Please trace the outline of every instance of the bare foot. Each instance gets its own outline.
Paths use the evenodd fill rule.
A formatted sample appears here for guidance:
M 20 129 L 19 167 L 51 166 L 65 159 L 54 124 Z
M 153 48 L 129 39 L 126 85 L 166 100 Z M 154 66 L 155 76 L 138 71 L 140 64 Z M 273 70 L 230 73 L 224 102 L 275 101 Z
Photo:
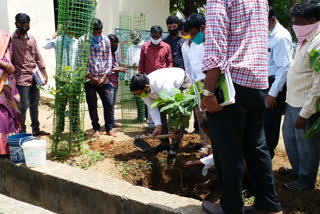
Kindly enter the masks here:
M 107 132 L 107 135 L 114 137 L 116 137 L 117 136 L 113 130 L 111 130 Z
M 95 132 L 93 135 L 94 138 L 98 138 L 100 136 L 100 132 L 98 130 L 96 131 Z

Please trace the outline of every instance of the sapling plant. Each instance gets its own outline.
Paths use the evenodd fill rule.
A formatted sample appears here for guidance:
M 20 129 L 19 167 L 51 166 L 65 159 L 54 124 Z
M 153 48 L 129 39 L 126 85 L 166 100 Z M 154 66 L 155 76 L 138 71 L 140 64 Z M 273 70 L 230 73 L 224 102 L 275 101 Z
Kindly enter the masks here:
M 173 140 L 177 140 L 180 144 L 183 136 L 184 129 L 189 127 L 189 122 L 192 115 L 193 110 L 197 104 L 195 95 L 189 94 L 182 94 L 180 90 L 174 88 L 172 91 L 172 96 L 166 91 L 162 91 L 159 93 L 159 97 L 155 100 L 151 106 L 151 108 L 158 107 L 160 110 L 160 112 L 166 112 L 168 115 L 168 126 L 173 134 Z

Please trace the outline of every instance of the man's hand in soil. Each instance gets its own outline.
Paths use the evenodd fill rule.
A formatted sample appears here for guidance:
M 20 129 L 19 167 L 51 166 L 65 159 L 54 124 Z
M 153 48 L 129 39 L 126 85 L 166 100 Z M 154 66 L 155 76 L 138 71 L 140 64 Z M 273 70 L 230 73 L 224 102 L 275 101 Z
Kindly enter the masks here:
M 222 110 L 223 108 L 223 106 L 220 106 L 217 100 L 216 96 L 203 96 L 202 100 L 201 101 L 201 109 L 204 110 L 205 110 L 210 113 L 214 113 Z
M 276 107 L 277 103 L 276 101 L 276 97 L 270 96 L 272 95 L 267 95 L 267 105 L 268 109 L 272 109 Z
M 306 119 L 300 116 L 297 116 L 295 123 L 295 128 L 298 129 L 305 129 L 307 125 L 308 119 Z
M 160 125 L 158 125 L 158 127 L 157 125 L 152 133 L 152 136 L 154 140 L 156 136 L 161 134 L 162 130 L 162 126 Z

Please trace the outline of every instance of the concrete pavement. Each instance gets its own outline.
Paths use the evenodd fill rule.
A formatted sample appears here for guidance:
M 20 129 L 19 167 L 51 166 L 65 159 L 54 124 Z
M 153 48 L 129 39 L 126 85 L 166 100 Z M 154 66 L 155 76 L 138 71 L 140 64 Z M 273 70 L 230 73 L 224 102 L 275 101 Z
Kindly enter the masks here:
M 44 214 L 53 214 L 53 212 L 46 210 L 42 208 L 31 205 L 8 197 L 0 194 L 0 214 Z

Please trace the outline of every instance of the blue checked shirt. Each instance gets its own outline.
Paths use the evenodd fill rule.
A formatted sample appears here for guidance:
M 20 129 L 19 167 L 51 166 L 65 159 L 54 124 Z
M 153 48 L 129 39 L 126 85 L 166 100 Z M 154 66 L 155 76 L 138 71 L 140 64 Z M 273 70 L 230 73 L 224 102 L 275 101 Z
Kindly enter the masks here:
M 102 35 L 102 39 L 99 45 L 99 48 L 95 48 L 91 45 L 89 58 L 87 70 L 87 73 L 89 73 L 93 76 L 99 79 L 102 78 L 103 75 L 108 74 L 111 72 L 112 68 L 112 57 L 110 40 L 104 35 Z

